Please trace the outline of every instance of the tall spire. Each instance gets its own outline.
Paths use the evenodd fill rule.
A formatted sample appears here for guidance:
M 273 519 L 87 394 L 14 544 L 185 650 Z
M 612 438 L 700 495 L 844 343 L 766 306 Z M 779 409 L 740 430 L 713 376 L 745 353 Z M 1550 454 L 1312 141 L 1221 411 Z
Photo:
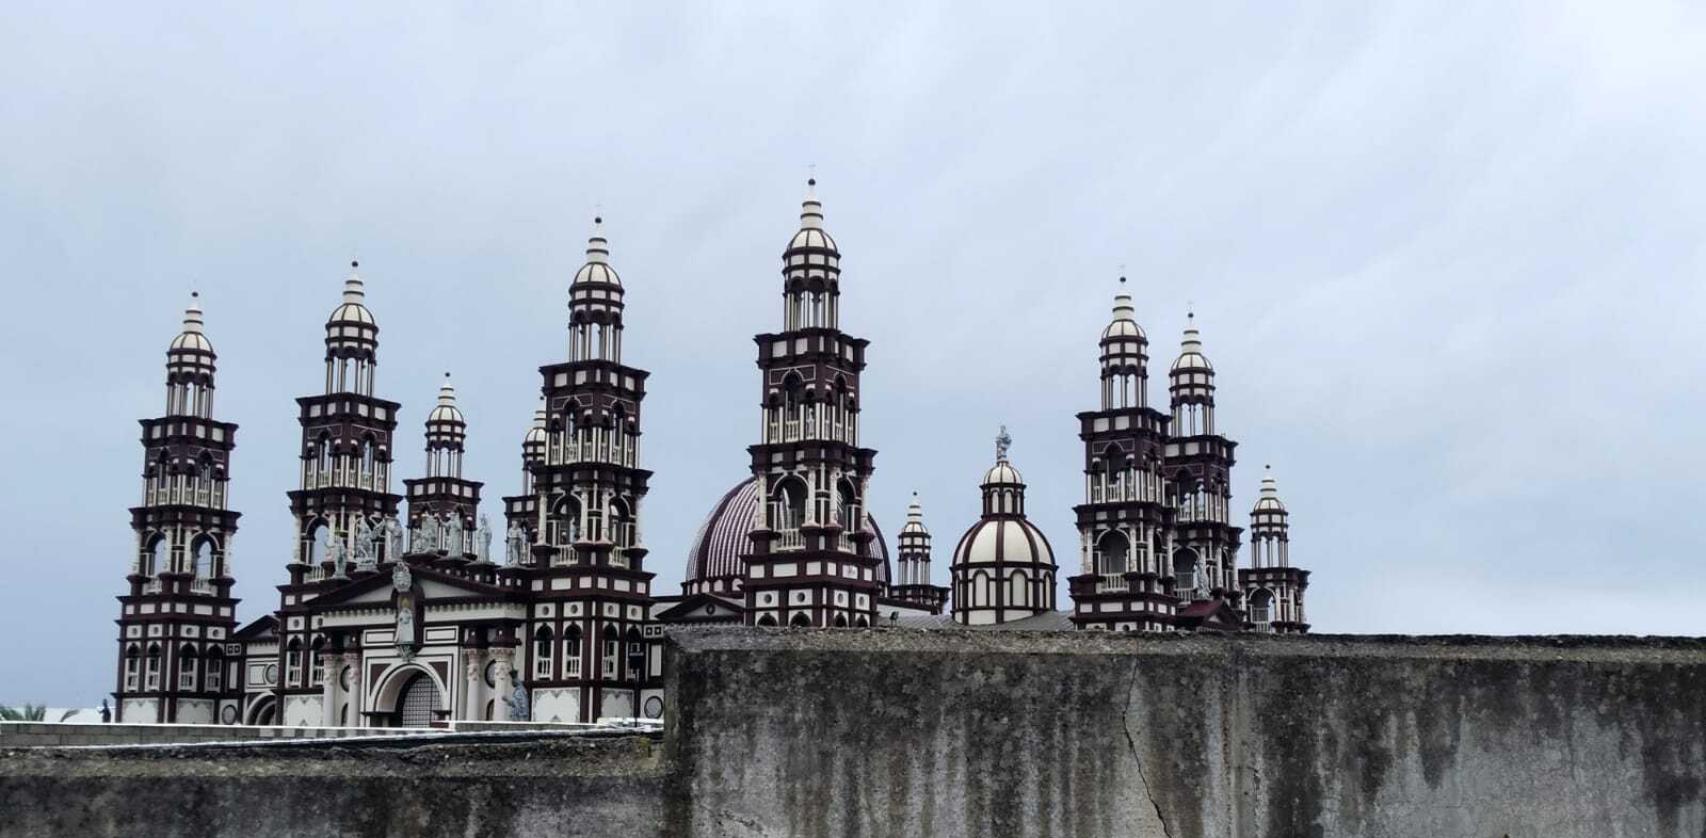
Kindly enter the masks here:
M 203 311 L 199 303 L 199 292 L 192 291 L 190 295 L 191 299 L 189 304 L 185 311 L 183 323 L 183 332 L 187 334 L 203 334 Z

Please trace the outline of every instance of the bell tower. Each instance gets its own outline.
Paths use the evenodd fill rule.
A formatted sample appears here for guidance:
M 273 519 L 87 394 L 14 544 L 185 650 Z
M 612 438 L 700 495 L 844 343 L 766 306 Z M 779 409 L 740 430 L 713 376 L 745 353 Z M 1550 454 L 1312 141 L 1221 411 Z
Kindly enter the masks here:
M 861 376 L 868 341 L 848 335 L 839 329 L 839 249 L 825 227 L 813 180 L 809 180 L 798 227 L 783 254 L 783 330 L 757 336 L 762 416 L 760 442 L 748 448 L 759 501 L 742 587 L 748 623 L 759 625 L 825 626 L 868 626 L 875 622 L 877 601 L 882 589 L 882 561 L 874 550 L 875 531 L 866 523 L 865 498 L 876 452 L 860 445 Z
M 1124 290 L 1125 277 L 1120 277 L 1121 291 L 1115 298 L 1112 318 L 1100 337 L 1100 409 L 1078 414 L 1080 439 L 1084 442 L 1084 502 L 1074 508 L 1080 539 L 1080 572 L 1068 581 L 1074 604 L 1072 620 L 1080 628 L 1152 631 L 1170 629 L 1176 608 L 1170 589 L 1170 526 L 1162 468 L 1167 445 L 1168 417 L 1148 404 L 1147 338 L 1135 319 L 1132 298 Z
M 399 404 L 375 396 L 379 325 L 365 303 L 365 287 L 353 261 L 342 299 L 325 324 L 325 376 L 322 394 L 297 398 L 301 436 L 299 488 L 288 493 L 296 534 L 286 583 L 280 586 L 278 683 L 274 685 L 283 725 L 321 724 L 323 668 L 317 658 L 330 652 L 325 637 L 308 624 L 307 602 L 360 576 L 376 573 L 400 554 L 401 528 L 396 519 L 400 497 L 389 491 Z
M 648 372 L 623 364 L 624 287 L 612 264 L 601 218 L 595 218 L 585 257 L 570 286 L 568 361 L 541 367 L 544 407 L 543 446 L 532 428 L 522 446 L 532 502 L 511 499 L 506 505 L 513 539 L 518 530 L 531 537 L 523 574 L 536 599 L 523 642 L 527 663 L 518 669 L 532 695 L 533 719 L 593 722 L 603 717 L 637 718 L 654 699 L 661 706 L 661 638 L 651 620 L 653 574 L 646 571 L 640 512 L 652 472 L 638 467 L 642 404 Z M 531 529 L 518 519 L 529 510 L 535 517 Z
M 1235 608 L 1239 597 L 1235 563 L 1243 530 L 1230 524 L 1231 478 L 1236 443 L 1221 434 L 1216 424 L 1214 370 L 1202 350 L 1202 343 L 1191 312 L 1184 334 L 1181 350 L 1170 371 L 1172 421 L 1166 461 L 1174 510 L 1174 541 L 1171 557 L 1174 593 L 1182 605 L 1199 600 L 1226 598 Z
M 949 592 L 947 587 L 933 584 L 931 579 L 932 537 L 924 523 L 922 509 L 915 491 L 908 508 L 907 520 L 898 535 L 897 579 L 889 587 L 889 598 L 926 609 L 933 614 L 940 614 L 947 601 Z
M 1302 634 L 1309 630 L 1304 607 L 1304 594 L 1308 585 L 1309 571 L 1292 568 L 1289 557 L 1289 513 L 1279 497 L 1271 470 L 1265 469 L 1260 496 L 1251 512 L 1251 567 L 1237 571 L 1247 606 L 1246 627 L 1259 632 Z
M 489 564 L 486 545 L 478 536 L 484 533 L 483 522 L 477 519 L 482 483 L 464 478 L 462 466 L 468 424 L 456 401 L 455 391 L 447 372 L 435 405 L 425 422 L 426 468 L 424 477 L 404 480 L 408 502 L 409 554 L 455 570 L 471 564 Z
M 235 628 L 236 599 L 232 597 L 231 545 L 240 515 L 227 507 L 229 472 L 237 425 L 213 419 L 216 355 L 203 330 L 203 312 L 194 293 L 180 331 L 167 350 L 165 412 L 160 418 L 140 420 L 144 452 L 141 503 L 130 510 L 135 540 L 126 593 L 120 596 L 119 655 L 115 721 L 142 723 L 212 723 L 234 720 L 238 697 L 234 667 L 225 657 L 225 645 Z

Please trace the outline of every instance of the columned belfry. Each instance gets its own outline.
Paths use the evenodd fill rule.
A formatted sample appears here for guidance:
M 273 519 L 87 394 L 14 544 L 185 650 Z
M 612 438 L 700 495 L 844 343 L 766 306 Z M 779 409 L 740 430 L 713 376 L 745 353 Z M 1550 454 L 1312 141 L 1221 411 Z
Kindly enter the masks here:
M 601 218 L 595 218 L 584 261 L 570 285 L 568 361 L 541 367 L 544 404 L 543 446 L 532 428 L 523 445 L 532 497 L 531 505 L 510 499 L 511 540 L 524 533 L 531 538 L 523 576 L 535 599 L 524 642 L 526 667 L 520 674 L 533 695 L 533 718 L 591 722 L 603 717 L 635 717 L 658 691 L 661 666 L 650 615 L 652 574 L 644 569 L 645 549 L 640 526 L 640 507 L 652 472 L 638 467 L 641 409 L 648 372 L 622 364 L 624 288 L 611 262 Z M 530 528 L 520 518 L 528 510 L 535 516 Z
M 142 503 L 130 510 L 135 542 L 119 619 L 120 645 L 116 721 L 148 723 L 212 723 L 229 720 L 240 694 L 233 661 L 228 663 L 224 647 L 235 628 L 236 599 L 232 597 L 231 544 L 240 514 L 227 508 L 229 469 L 237 425 L 212 418 L 216 354 L 203 331 L 203 315 L 194 293 L 180 332 L 167 350 L 165 415 L 140 421 L 144 452 Z
M 747 623 L 763 625 L 822 626 L 868 626 L 875 621 L 882 561 L 873 544 L 877 534 L 867 526 L 864 501 L 876 451 L 859 446 L 860 374 L 864 368 L 867 341 L 847 335 L 839 327 L 839 250 L 823 224 L 823 213 L 811 179 L 802 208 L 800 226 L 783 253 L 783 331 L 755 336 L 761 379 L 761 441 L 749 448 L 758 501 L 742 589 Z
M 1242 530 L 1230 524 L 1231 478 L 1236 443 L 1221 434 L 1216 424 L 1214 370 L 1204 353 L 1193 314 L 1188 314 L 1181 350 L 1170 371 L 1172 423 L 1166 455 L 1166 469 L 1172 485 L 1175 514 L 1172 565 L 1175 595 L 1183 605 L 1196 601 L 1225 600 L 1235 608 L 1239 598 L 1236 565 Z
M 490 564 L 485 545 L 476 542 L 476 535 L 485 531 L 477 517 L 482 483 L 463 478 L 462 464 L 468 425 L 456 402 L 455 392 L 447 372 L 436 402 L 425 423 L 426 464 L 425 477 L 404 480 L 408 502 L 409 554 L 451 568 L 474 564 Z
M 309 625 L 307 604 L 317 596 L 343 586 L 354 574 L 371 575 L 398 557 L 401 527 L 396 518 L 401 497 L 389 491 L 399 404 L 376 396 L 378 325 L 365 303 L 365 287 L 352 261 L 342 300 L 327 319 L 324 391 L 319 395 L 297 398 L 302 437 L 298 489 L 288 493 L 297 533 L 287 583 L 280 586 L 281 600 L 277 629 L 279 645 L 276 691 L 282 724 L 318 723 L 323 709 L 321 656 L 332 654 L 324 636 Z M 376 538 L 375 532 L 395 535 Z
M 1250 568 L 1238 570 L 1239 583 L 1245 597 L 1248 627 L 1258 632 L 1306 633 L 1309 628 L 1304 608 L 1304 594 L 1308 584 L 1309 571 L 1291 567 L 1289 555 L 1289 513 L 1278 496 L 1276 483 L 1269 469 L 1265 469 L 1259 498 L 1251 512 Z
M 932 536 L 924 524 L 921 505 L 915 491 L 908 508 L 907 521 L 899 532 L 898 543 L 897 578 L 891 581 L 889 588 L 889 599 L 911 604 L 927 610 L 932 614 L 940 613 L 948 598 L 949 588 L 931 583 Z
M 1100 336 L 1100 409 L 1078 414 L 1080 439 L 1084 442 L 1084 503 L 1074 507 L 1080 541 L 1080 573 L 1070 579 L 1074 624 L 1081 628 L 1156 631 L 1171 627 L 1176 608 L 1171 589 L 1171 533 L 1163 468 L 1169 419 L 1147 403 L 1147 338 L 1135 318 L 1132 298 L 1123 289 L 1125 278 L 1121 277 L 1122 289 L 1115 299 L 1112 319 Z

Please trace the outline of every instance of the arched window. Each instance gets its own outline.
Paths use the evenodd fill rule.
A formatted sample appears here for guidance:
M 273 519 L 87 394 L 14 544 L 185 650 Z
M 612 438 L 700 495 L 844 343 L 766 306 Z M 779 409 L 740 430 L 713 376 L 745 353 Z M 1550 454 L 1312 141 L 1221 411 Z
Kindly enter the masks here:
M 1031 604 L 1030 590 L 1025 576 L 1022 572 L 1015 570 L 1008 576 L 1007 606 L 1018 608 L 1028 608 Z
M 543 626 L 535 632 L 533 662 L 534 674 L 537 679 L 551 680 L 553 672 L 553 634 L 549 626 Z
M 186 645 L 181 647 L 178 662 L 179 677 L 178 690 L 183 691 L 195 691 L 197 687 L 198 663 L 198 656 L 193 646 Z
M 137 690 L 139 684 L 141 663 L 141 653 L 138 645 L 133 643 L 128 646 L 125 657 L 125 691 L 132 692 Z
M 324 667 L 321 663 L 326 640 L 325 636 L 317 636 L 312 640 L 306 664 L 309 668 L 309 680 L 311 686 L 319 686 L 323 684 L 324 678 Z
M 300 640 L 294 638 L 287 644 L 286 655 L 286 665 L 285 680 L 286 686 L 298 686 L 301 682 L 301 673 L 303 662 L 303 653 Z
M 140 571 L 143 576 L 153 577 L 163 569 L 166 558 L 166 552 L 167 538 L 161 534 L 155 534 L 149 541 L 143 553 Z
M 1173 559 L 1173 571 L 1175 579 L 1175 591 L 1187 596 L 1196 592 L 1198 585 L 1198 569 L 1199 557 L 1195 550 L 1188 548 L 1182 548 L 1174 552 Z
M 633 546 L 636 542 L 636 534 L 634 517 L 627 502 L 620 497 L 611 501 L 610 535 L 615 547 L 620 550 Z M 626 567 L 626 557 L 613 554 L 613 558 Z
M 758 619 L 757 624 L 758 626 L 767 627 L 774 627 L 777 625 L 777 621 L 773 615 L 767 613 L 763 615 Z
M 564 678 L 576 678 L 581 677 L 582 662 L 582 631 L 578 626 L 572 625 L 564 631 Z
M 1268 589 L 1260 589 L 1250 596 L 1249 617 L 1256 631 L 1271 631 L 1272 607 L 1274 596 Z
M 642 640 L 640 633 L 636 628 L 630 627 L 627 631 L 625 637 L 630 678 L 641 678 L 644 674 L 641 669 L 644 663 L 644 652 Z
M 806 613 L 797 613 L 790 619 L 789 626 L 795 628 L 807 628 L 811 627 L 811 619 Z
M 196 541 L 192 551 L 192 572 L 198 581 L 212 580 L 215 576 L 212 539 L 204 536 Z
M 602 666 L 603 678 L 614 678 L 618 677 L 621 653 L 620 632 L 614 624 L 607 624 L 601 629 L 603 647 Z
M 797 531 L 806 521 L 807 490 L 804 483 L 797 477 L 790 476 L 779 481 L 773 494 L 773 520 L 776 529 L 785 535 L 779 545 L 785 549 L 803 546 Z
M 985 607 L 992 606 L 995 600 L 992 581 L 988 573 L 980 570 L 973 576 L 973 587 L 972 606 L 977 607 Z
M 147 655 L 145 687 L 145 691 L 158 691 L 160 684 L 160 677 L 162 665 L 162 652 L 160 647 L 157 643 L 149 644 Z
M 797 373 L 790 372 L 785 377 L 782 384 L 783 400 L 783 441 L 791 441 L 799 439 L 801 434 L 801 422 L 803 407 L 803 381 Z
M 848 480 L 842 480 L 837 486 L 837 519 L 845 531 L 849 533 L 857 532 L 861 528 L 860 505 L 853 483 Z
M 316 519 L 310 526 L 307 536 L 307 562 L 312 565 L 321 563 L 327 559 L 330 532 L 329 528 L 323 519 Z
M 553 528 L 555 537 L 554 543 L 561 546 L 571 545 L 581 539 L 581 526 L 582 516 L 580 503 L 574 496 L 566 494 L 560 498 L 554 510 L 550 523 Z
M 854 625 L 859 628 L 865 628 L 869 627 L 869 620 L 865 615 L 861 614 L 855 620 Z
M 833 626 L 837 628 L 846 628 L 848 624 L 845 615 L 837 614 L 834 619 Z
M 1131 570 L 1129 566 L 1129 539 L 1119 530 L 1110 530 L 1097 542 L 1096 553 L 1098 573 L 1105 576 L 1121 575 Z
M 205 689 L 210 692 L 221 692 L 224 687 L 224 674 L 225 660 L 222 652 L 219 647 L 215 646 L 209 650 L 205 663 Z

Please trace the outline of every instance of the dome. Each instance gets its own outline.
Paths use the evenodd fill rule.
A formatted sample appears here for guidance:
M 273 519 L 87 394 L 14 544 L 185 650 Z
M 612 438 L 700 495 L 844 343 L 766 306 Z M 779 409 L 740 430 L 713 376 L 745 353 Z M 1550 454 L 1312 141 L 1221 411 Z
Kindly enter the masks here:
M 1036 564 L 1056 566 L 1052 550 L 1046 538 L 1037 527 L 1023 517 L 996 516 L 984 518 L 972 526 L 962 537 L 955 549 L 953 565 L 976 564 Z
M 807 195 L 802 204 L 799 229 L 792 237 L 783 255 L 785 275 L 790 279 L 820 279 L 833 280 L 839 277 L 839 253 L 837 243 L 823 227 L 823 216 L 821 206 L 815 195 L 815 178 L 808 181 Z
M 725 493 L 714 506 L 699 528 L 689 550 L 684 587 L 718 578 L 739 578 L 744 575 L 744 566 L 739 556 L 749 550 L 749 537 L 759 506 L 756 478 L 749 477 Z M 884 585 L 888 584 L 890 558 L 882 531 L 872 516 L 867 512 L 864 523 L 876 536 L 872 543 L 880 562 L 877 568 L 877 580 Z
M 1212 372 L 1212 365 L 1202 352 L 1202 346 L 1198 331 L 1194 325 L 1194 313 L 1189 313 L 1187 326 L 1184 332 L 1180 354 L 1173 363 L 1171 368 L 1173 372 L 1200 371 Z
M 602 234 L 602 217 L 595 217 L 593 231 L 589 239 L 586 254 L 587 260 L 574 276 L 571 286 L 598 284 L 620 286 L 619 274 L 609 265 L 609 252 L 607 239 Z
M 1131 295 L 1122 292 L 1116 296 L 1113 308 L 1113 318 L 1103 332 L 1102 337 L 1103 341 L 1127 339 L 1146 340 L 1145 334 L 1135 319 Z M 1121 276 L 1121 284 L 1125 283 L 1125 278 Z
M 1277 492 L 1277 484 L 1270 472 L 1265 471 L 1261 486 L 1260 495 L 1252 510 L 1252 515 L 1260 515 L 1264 513 L 1273 513 L 1284 514 L 1286 509 L 1283 503 L 1279 498 Z
M 451 375 L 447 372 L 440 390 L 437 403 L 430 413 L 427 420 L 428 424 L 466 424 L 463 414 L 456 405 L 455 391 L 449 379 Z
M 907 520 L 900 531 L 901 536 L 914 535 L 928 535 L 928 531 L 923 522 L 921 505 L 915 492 L 909 505 Z
M 985 473 L 981 485 L 985 486 L 1000 485 L 1023 485 L 1024 481 L 1021 474 L 1008 462 L 1004 458 L 1000 460 Z
M 547 442 L 546 423 L 546 412 L 543 406 L 536 409 L 532 425 L 524 434 L 523 445 L 543 445 Z
M 185 309 L 182 332 L 174 338 L 169 347 L 169 352 L 204 353 L 212 355 L 214 351 L 211 343 L 203 333 L 203 312 L 199 305 L 199 293 L 192 292 L 190 305 Z
M 352 272 L 345 282 L 342 303 L 328 316 L 327 329 L 340 325 L 351 325 L 374 326 L 376 322 L 372 314 L 364 304 L 364 283 L 355 271 L 360 263 L 351 261 Z

